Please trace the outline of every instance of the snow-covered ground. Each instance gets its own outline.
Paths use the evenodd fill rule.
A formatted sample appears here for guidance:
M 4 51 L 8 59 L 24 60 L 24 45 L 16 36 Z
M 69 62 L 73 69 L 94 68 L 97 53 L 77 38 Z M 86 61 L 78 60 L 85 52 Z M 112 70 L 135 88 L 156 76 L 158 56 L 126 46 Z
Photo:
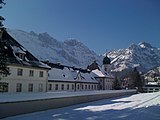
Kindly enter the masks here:
M 56 109 L 45 111 L 28 114 L 22 115 L 17 116 L 4 119 L 5 120 L 160 120 L 160 92 L 155 92 L 157 93 L 149 93 L 137 94 L 129 96 L 124 96 L 122 97 L 109 99 L 101 100 L 94 102 L 76 105 L 73 106 Z

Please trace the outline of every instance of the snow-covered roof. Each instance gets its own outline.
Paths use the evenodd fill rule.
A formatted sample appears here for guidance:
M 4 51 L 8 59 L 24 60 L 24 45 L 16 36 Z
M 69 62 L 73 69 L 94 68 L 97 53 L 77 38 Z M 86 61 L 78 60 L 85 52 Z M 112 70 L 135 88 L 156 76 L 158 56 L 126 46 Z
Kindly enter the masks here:
M 92 74 L 89 72 L 84 72 L 80 70 L 74 70 L 73 68 L 65 67 L 66 66 L 62 67 L 62 65 L 60 65 L 59 69 L 56 65 L 56 68 L 54 67 L 51 68 L 51 70 L 49 70 L 49 75 L 48 80 L 51 81 L 61 81 L 76 82 L 85 82 L 90 83 L 88 82 L 93 83 L 97 83 L 97 81 L 94 77 L 93 74 Z
M 110 78 L 114 78 L 112 74 L 107 72 L 101 68 L 93 70 L 92 69 L 92 74 L 93 72 L 94 77 L 101 77 Z
M 102 73 L 103 72 L 97 69 L 96 70 L 92 70 L 92 73 L 96 74 L 95 75 L 95 77 L 107 77 Z
M 2 37 L 3 39 L 7 39 L 6 44 L 6 49 L 7 47 L 6 51 L 5 51 L 8 57 L 8 63 L 11 65 L 18 65 L 27 66 L 39 68 L 45 69 L 49 69 L 51 68 L 47 65 L 41 62 L 27 50 L 18 42 L 12 37 L 8 34 L 8 32 L 4 30 Z M 19 53 L 24 54 L 24 56 L 23 57 L 16 54 Z
M 49 70 L 49 75 L 48 80 L 53 80 L 54 82 L 54 80 L 58 81 L 56 80 L 61 81 L 75 81 L 73 76 L 70 70 L 66 67 L 62 68 L 64 69 L 56 68 L 51 68 L 51 70 Z
M 146 84 L 151 85 L 158 85 L 158 83 L 156 82 L 149 82 Z
M 79 76 L 79 80 L 78 77 L 76 80 L 80 82 L 86 82 L 91 83 L 89 82 L 94 83 L 98 83 L 98 82 L 91 73 L 85 73 L 79 72 L 80 78 Z

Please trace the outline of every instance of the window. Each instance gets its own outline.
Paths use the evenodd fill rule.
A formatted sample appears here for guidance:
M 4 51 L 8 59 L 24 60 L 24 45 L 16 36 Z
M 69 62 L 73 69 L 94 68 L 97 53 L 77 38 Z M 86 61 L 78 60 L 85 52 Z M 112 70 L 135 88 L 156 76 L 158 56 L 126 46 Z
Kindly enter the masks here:
M 85 89 L 87 89 L 87 85 L 85 85 Z
M 64 90 L 64 84 L 62 84 L 61 89 L 62 90 Z
M 2 82 L 0 82 L 0 92 L 8 92 L 8 83 Z
M 43 77 L 43 71 L 40 71 L 39 73 L 39 77 Z
M 69 84 L 67 84 L 67 90 L 69 90 Z
M 16 92 L 22 92 L 22 84 L 21 83 L 17 83 L 16 90 Z
M 77 89 L 79 90 L 79 83 Z
M 43 84 L 41 82 L 39 85 L 38 91 L 39 89 L 39 92 L 43 92 Z
M 81 88 L 82 86 L 82 91 L 84 89 L 84 85 L 82 84 Z
M 72 91 L 74 88 L 74 84 L 72 84 Z
M 32 77 L 34 76 L 34 71 L 32 70 L 29 71 L 29 76 Z
M 47 89 L 52 90 L 52 84 L 49 84 L 49 88 Z
M 24 75 L 23 74 L 23 69 L 19 69 L 18 67 L 17 71 L 17 75 L 20 76 Z
M 58 84 L 55 85 L 55 90 L 58 90 Z
M 90 88 L 90 84 L 88 88 L 89 90 Z
M 29 84 L 28 85 L 28 92 L 33 92 L 33 84 L 31 83 Z
M 25 56 L 25 55 L 20 53 L 19 54 L 19 59 L 20 57 L 23 61 Z
M 92 84 L 92 88 L 93 90 L 93 86 Z

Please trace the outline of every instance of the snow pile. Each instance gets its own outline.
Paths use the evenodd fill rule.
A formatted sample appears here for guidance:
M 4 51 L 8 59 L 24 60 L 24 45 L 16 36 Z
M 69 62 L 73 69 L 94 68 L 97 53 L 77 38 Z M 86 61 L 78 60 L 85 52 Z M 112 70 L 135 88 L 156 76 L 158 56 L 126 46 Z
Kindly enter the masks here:
M 34 113 L 23 115 L 7 118 L 4 120 L 22 120 L 20 119 L 27 120 L 36 120 L 34 119 L 43 120 L 70 120 L 119 120 L 159 120 L 160 118 L 160 92 L 156 92 L 158 93 L 151 93 L 137 94 L 135 95 L 111 99 L 102 100 L 94 102 L 87 103 L 73 106 L 63 108 L 50 110 L 41 112 Z

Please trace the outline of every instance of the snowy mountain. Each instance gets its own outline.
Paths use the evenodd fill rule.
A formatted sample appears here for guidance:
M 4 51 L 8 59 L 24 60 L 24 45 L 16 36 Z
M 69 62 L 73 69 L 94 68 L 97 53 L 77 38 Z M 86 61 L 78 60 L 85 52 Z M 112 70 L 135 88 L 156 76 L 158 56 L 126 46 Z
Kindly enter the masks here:
M 38 34 L 32 31 L 30 32 L 29 33 L 21 30 L 15 30 L 7 29 L 8 33 L 20 43 L 25 48 L 29 51 L 36 57 L 40 60 L 44 60 L 42 61 L 49 60 L 50 62 L 57 63 L 61 63 L 61 64 L 73 66 L 85 68 L 95 60 L 96 60 L 101 66 L 103 57 L 102 56 L 98 56 L 95 52 L 90 50 L 89 48 L 79 41 L 74 39 L 71 39 L 63 41 L 59 41 L 50 36 L 48 33 L 44 33 Z M 118 71 L 122 72 L 130 70 L 135 67 L 138 67 L 138 70 L 145 72 L 160 65 L 160 48 L 157 48 L 153 47 L 148 43 L 143 42 L 136 45 L 137 44 L 132 44 L 127 48 L 125 49 L 113 50 L 105 54 L 111 59 L 112 66 L 111 69 L 114 73 Z
M 160 48 L 156 48 L 151 46 L 149 43 L 142 42 L 137 45 L 133 44 L 128 47 L 127 49 L 113 50 L 107 53 L 107 56 L 113 61 L 110 63 L 114 64 L 112 66 L 112 70 L 113 72 L 117 72 L 129 70 L 135 67 L 137 67 L 139 71 L 145 72 L 155 67 L 160 66 Z
M 92 51 L 82 43 L 80 41 L 73 39 L 63 41 L 59 41 L 50 36 L 48 33 L 43 33 L 39 34 L 32 32 L 34 31 L 28 32 L 30 33 L 20 30 L 15 30 L 7 29 L 8 33 L 14 38 L 23 46 L 35 56 L 40 60 L 44 60 L 42 61 L 48 60 L 51 62 L 64 64 L 73 66 L 86 68 L 88 65 L 89 64 L 95 60 L 101 63 L 102 59 L 102 58 L 97 55 L 94 51 Z

